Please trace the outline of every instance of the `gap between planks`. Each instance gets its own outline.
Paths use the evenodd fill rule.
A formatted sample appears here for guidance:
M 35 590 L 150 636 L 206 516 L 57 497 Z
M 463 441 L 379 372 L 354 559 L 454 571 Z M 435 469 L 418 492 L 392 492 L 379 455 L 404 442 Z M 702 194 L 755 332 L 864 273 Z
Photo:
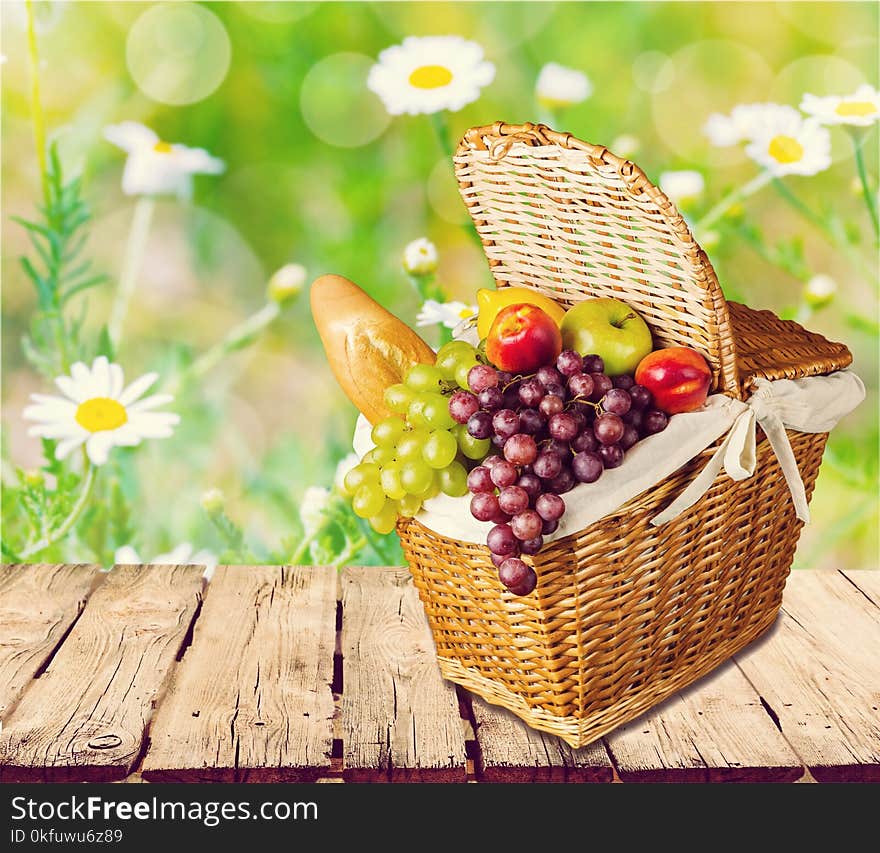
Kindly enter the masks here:
M 333 704 L 332 689 L 336 609 L 336 580 L 330 567 L 252 566 L 219 566 L 215 572 L 193 632 L 192 644 L 175 670 L 170 687 L 153 720 L 150 733 L 150 746 L 141 765 L 141 775 L 150 781 L 223 782 L 310 782 L 331 769 Z
M 203 566 L 160 566 L 144 572 L 140 566 L 119 566 L 105 576 L 89 598 L 79 618 L 41 676 L 32 680 L 0 733 L 0 777 L 4 781 L 109 781 L 125 777 L 137 762 L 144 745 L 147 724 L 200 600 Z
M 840 577 L 844 579 L 865 599 L 876 606 L 876 602 L 880 599 L 880 586 L 878 573 L 863 574 L 860 578 L 860 572 L 851 572 L 848 574 L 840 573 Z M 485 772 L 485 757 L 482 753 L 478 739 L 472 740 L 473 735 L 464 734 L 468 762 L 466 776 L 471 781 L 474 777 L 473 769 L 474 759 L 481 770 L 480 775 L 485 781 L 489 781 L 489 776 Z M 463 691 L 459 691 L 459 714 L 461 719 L 465 721 L 463 725 L 468 725 L 475 714 L 473 706 L 468 697 L 462 698 Z M 342 769 L 340 765 L 338 756 L 334 756 L 335 760 L 329 769 L 327 781 L 338 781 L 338 776 Z M 778 711 L 773 708 L 759 690 L 755 690 L 755 694 L 763 700 L 763 711 L 772 719 L 778 715 Z M 60 640 L 52 648 L 46 660 L 50 661 L 52 655 L 56 654 L 61 645 Z M 188 638 L 183 641 L 178 656 L 182 656 L 188 642 Z M 337 576 L 336 587 L 337 597 L 341 586 L 341 579 Z M 334 716 L 339 717 L 341 704 L 337 695 L 337 710 Z M 337 623 L 335 632 L 341 640 L 341 632 Z M 337 645 L 337 665 L 342 663 L 338 655 L 340 649 Z M 337 752 L 342 744 L 337 742 L 333 751 Z M 823 769 L 820 765 L 818 772 L 821 780 Z M 368 569 L 373 572 L 384 571 L 380 569 Z M 344 686 L 341 682 L 338 686 L 343 689 L 344 696 Z M 70 624 L 76 625 L 76 617 Z M 190 635 L 196 622 L 190 628 Z M 703 682 L 698 682 L 698 689 Z M 474 698 L 475 703 L 481 701 Z M 104 578 L 100 577 L 98 583 Z
M 29 685 L 45 671 L 80 617 L 89 597 L 105 576 L 98 566 L 90 564 L 2 564 L 0 568 L 0 732 L 5 718 L 10 717 Z

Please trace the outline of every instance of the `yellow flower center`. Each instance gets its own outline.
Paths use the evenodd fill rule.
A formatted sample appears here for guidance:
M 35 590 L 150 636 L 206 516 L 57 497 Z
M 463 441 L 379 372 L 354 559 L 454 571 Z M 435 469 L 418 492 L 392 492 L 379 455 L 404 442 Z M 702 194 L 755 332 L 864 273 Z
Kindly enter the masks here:
M 154 144 L 153 149 L 155 152 L 165 154 L 171 153 L 173 149 L 171 144 L 167 142 L 163 141 L 159 141 Z
M 413 87 L 423 89 L 433 89 L 442 87 L 447 85 L 453 80 L 453 73 L 447 68 L 440 65 L 426 65 L 419 67 L 412 71 L 409 77 L 409 82 Z
M 128 420 L 126 409 L 117 400 L 101 397 L 96 397 L 87 400 L 80 404 L 75 415 L 75 419 L 79 425 L 90 432 L 108 431 L 117 429 L 125 424 Z
M 844 101 L 837 106 L 835 111 L 838 115 L 846 117 L 849 116 L 864 116 L 877 112 L 878 107 L 876 103 L 864 101 L 860 102 L 852 101 L 848 102 Z
M 467 319 L 473 316 L 474 312 L 472 308 L 466 306 L 459 311 L 458 316 L 462 319 Z
M 779 162 L 785 164 L 797 162 L 803 158 L 804 152 L 803 146 L 793 137 L 784 135 L 777 135 L 770 141 L 768 149 L 769 155 Z

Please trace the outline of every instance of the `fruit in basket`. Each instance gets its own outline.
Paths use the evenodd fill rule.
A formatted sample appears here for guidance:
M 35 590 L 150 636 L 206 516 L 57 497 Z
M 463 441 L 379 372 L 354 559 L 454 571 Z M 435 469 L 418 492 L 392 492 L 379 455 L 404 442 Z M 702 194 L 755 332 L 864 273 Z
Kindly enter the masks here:
M 499 580 L 514 595 L 527 595 L 537 586 L 537 573 L 521 558 L 539 555 L 547 537 L 556 532 L 567 508 L 563 495 L 581 483 L 594 483 L 605 470 L 623 465 L 627 451 L 641 439 L 664 430 L 669 419 L 655 407 L 651 392 L 628 376 L 625 381 L 607 376 L 605 360 L 595 353 L 580 354 L 569 350 L 535 369 L 533 375 L 517 376 L 497 370 L 497 386 L 490 369 L 475 372 L 476 386 L 486 386 L 479 393 L 459 392 L 449 403 L 458 420 L 468 420 L 456 428 L 464 435 L 478 435 L 487 446 L 490 440 L 501 450 L 485 457 L 468 474 L 464 485 L 471 494 L 470 508 L 473 518 L 491 525 L 486 538 L 492 561 L 499 570 Z M 486 393 L 503 387 L 504 405 L 499 409 Z
M 603 372 L 609 377 L 633 373 L 640 362 L 652 349 L 652 339 L 650 330 L 641 316 L 626 303 L 611 298 L 586 299 L 568 310 L 561 324 L 563 346 L 582 355 L 598 355 L 602 360 L 604 369 L 596 371 L 584 369 L 586 373 Z
M 565 313 L 565 309 L 555 301 L 532 289 L 523 287 L 504 287 L 497 289 L 479 289 L 476 296 L 479 313 L 478 318 L 477 329 L 480 340 L 485 339 L 488 335 L 495 318 L 502 309 L 510 305 L 523 303 L 535 305 L 545 311 L 556 323 L 560 324 Z
M 313 317 L 335 377 L 349 398 L 371 423 L 376 424 L 394 412 L 403 413 L 402 409 L 392 407 L 385 397 L 386 389 L 400 384 L 411 367 L 416 364 L 434 365 L 434 352 L 412 329 L 377 303 L 355 284 L 341 276 L 323 275 L 313 283 L 310 297 Z
M 711 370 L 703 355 L 693 349 L 685 347 L 669 347 L 652 352 L 641 360 L 635 372 L 635 381 L 650 392 L 656 407 L 667 414 L 673 414 L 693 411 L 703 406 L 706 401 L 712 378 Z
M 386 388 L 383 397 L 386 407 L 395 413 L 374 423 L 371 436 L 375 446 L 365 454 L 360 464 L 347 473 L 343 484 L 345 493 L 352 497 L 352 507 L 356 514 L 368 520 L 373 529 L 381 533 L 391 532 L 397 518 L 417 515 L 424 501 L 442 492 L 451 497 L 464 496 L 468 491 L 467 460 L 481 460 L 490 452 L 491 444 L 488 438 L 480 439 L 469 434 L 466 425 L 474 414 L 489 418 L 487 436 L 492 434 L 491 415 L 481 410 L 477 395 L 460 387 L 455 377 L 463 375 L 465 382 L 475 364 L 484 369 L 473 374 L 474 384 L 486 390 L 495 388 L 504 375 L 482 362 L 475 347 L 460 341 L 455 341 L 440 349 L 437 364 L 415 363 L 402 379 Z
M 501 370 L 513 373 L 530 373 L 542 366 L 555 363 L 562 348 L 562 339 L 558 325 L 547 312 L 537 306 L 526 303 L 516 303 L 504 307 L 495 317 L 486 339 L 486 354 L 490 362 Z

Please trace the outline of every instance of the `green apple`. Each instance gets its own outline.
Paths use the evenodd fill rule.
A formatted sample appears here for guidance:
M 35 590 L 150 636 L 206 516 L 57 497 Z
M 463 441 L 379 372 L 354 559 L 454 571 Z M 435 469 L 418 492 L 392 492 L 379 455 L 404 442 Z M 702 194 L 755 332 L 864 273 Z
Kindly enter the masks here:
M 601 356 L 605 365 L 605 374 L 612 376 L 633 373 L 641 360 L 653 350 L 651 331 L 641 316 L 626 303 L 610 298 L 597 298 L 582 301 L 567 311 L 561 324 L 563 348 L 574 350 L 583 355 L 595 354 Z

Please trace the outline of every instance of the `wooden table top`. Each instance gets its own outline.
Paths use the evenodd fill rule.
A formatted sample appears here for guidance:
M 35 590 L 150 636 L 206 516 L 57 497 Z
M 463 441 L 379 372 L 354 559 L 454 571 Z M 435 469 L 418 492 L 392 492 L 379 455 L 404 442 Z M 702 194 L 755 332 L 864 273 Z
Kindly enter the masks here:
M 0 781 L 510 781 L 633 782 L 644 781 L 880 781 L 880 572 L 795 572 L 788 580 L 781 617 L 768 634 L 703 680 L 592 745 L 577 751 L 439 678 L 431 636 L 406 569 L 286 567 L 220 567 L 207 587 L 198 566 L 121 566 L 108 573 L 89 565 L 0 566 Z

